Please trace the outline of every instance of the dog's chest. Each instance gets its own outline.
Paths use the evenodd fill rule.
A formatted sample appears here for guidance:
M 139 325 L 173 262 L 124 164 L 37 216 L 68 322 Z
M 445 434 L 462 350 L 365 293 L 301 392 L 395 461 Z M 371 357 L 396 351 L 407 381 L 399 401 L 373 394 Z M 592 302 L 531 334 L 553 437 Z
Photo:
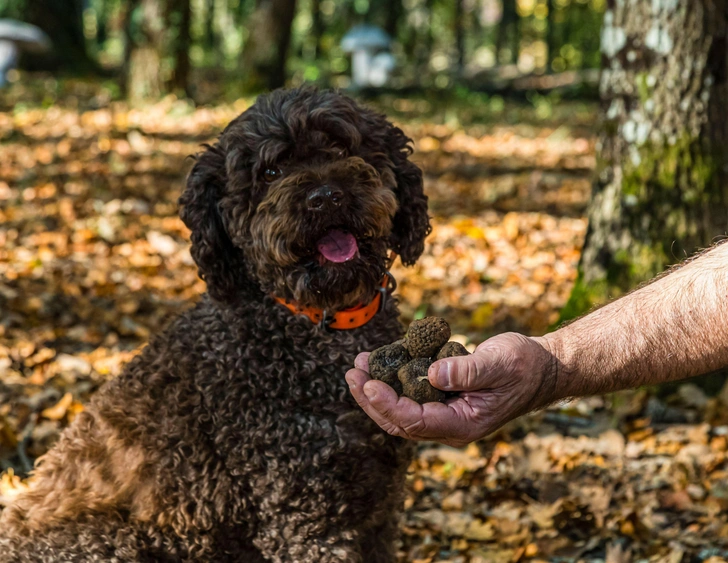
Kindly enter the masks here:
M 277 311 L 279 315 L 274 330 L 261 331 L 259 325 L 252 326 L 248 323 L 235 339 L 240 344 L 232 349 L 229 363 L 241 381 L 247 382 L 248 390 L 257 400 L 276 403 L 294 410 L 301 409 L 309 411 L 327 407 L 333 403 L 342 402 L 353 405 L 344 376 L 353 366 L 358 353 L 374 349 L 398 338 L 399 325 L 395 319 L 387 315 L 380 324 L 355 331 L 333 331 L 317 326 L 305 319 Z
M 285 452 L 285 457 L 306 464 L 328 464 L 338 458 L 389 448 L 386 434 L 377 427 L 355 403 L 350 394 L 344 376 L 353 365 L 357 352 L 385 344 L 391 336 L 380 330 L 372 334 L 334 333 L 293 325 L 291 329 L 257 334 L 254 330 L 235 336 L 236 345 L 226 347 L 218 363 L 219 375 L 214 391 L 206 396 L 216 397 L 214 416 L 230 440 L 225 445 L 228 454 L 244 463 L 268 452 Z

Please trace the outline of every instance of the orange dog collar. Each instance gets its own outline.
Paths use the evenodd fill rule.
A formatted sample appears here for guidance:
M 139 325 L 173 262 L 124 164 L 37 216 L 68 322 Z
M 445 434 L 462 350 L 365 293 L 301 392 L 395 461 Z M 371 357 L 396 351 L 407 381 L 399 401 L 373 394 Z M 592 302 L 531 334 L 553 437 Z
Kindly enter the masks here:
M 383 298 L 394 290 L 388 286 L 394 285 L 394 278 L 387 272 L 382 281 L 381 289 L 370 303 L 339 311 L 329 317 L 324 309 L 309 307 L 304 307 L 289 300 L 274 296 L 275 301 L 284 306 L 296 315 L 303 315 L 307 317 L 315 324 L 323 324 L 330 328 L 340 330 L 347 330 L 359 328 L 368 323 L 379 311 L 383 303 Z

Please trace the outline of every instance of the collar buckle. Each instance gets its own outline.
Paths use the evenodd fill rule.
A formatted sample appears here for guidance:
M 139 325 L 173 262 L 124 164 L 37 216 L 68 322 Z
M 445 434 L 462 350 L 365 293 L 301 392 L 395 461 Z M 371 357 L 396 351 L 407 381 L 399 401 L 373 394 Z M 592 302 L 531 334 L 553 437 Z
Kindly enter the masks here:
M 392 274 L 388 271 L 385 271 L 384 278 L 384 282 L 378 289 L 380 296 L 380 301 L 378 309 L 378 312 L 380 312 L 384 309 L 385 303 L 391 294 L 396 290 L 397 284 L 396 280 Z
M 332 330 L 330 325 L 334 322 L 334 317 L 329 315 L 328 310 L 324 309 L 322 312 L 321 319 L 318 324 L 319 327 L 329 331 Z

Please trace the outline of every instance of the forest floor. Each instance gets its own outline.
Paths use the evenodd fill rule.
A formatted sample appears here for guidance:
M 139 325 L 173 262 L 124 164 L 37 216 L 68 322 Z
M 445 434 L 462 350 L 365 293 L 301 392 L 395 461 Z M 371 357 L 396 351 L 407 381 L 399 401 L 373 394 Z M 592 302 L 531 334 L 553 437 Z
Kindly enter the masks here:
M 22 479 L 102 383 L 115 376 L 148 339 L 205 290 L 189 255 L 188 232 L 177 216 L 177 199 L 193 154 L 251 101 L 196 109 L 171 97 L 143 110 L 132 110 L 83 85 L 56 104 L 56 91 L 35 96 L 16 87 L 0 99 L 0 473 L 0 508 L 27 485 Z M 717 562 L 728 559 L 728 392 L 709 398 L 691 382 L 666 390 L 647 389 L 571 402 L 516 421 L 487 439 L 460 450 L 422 443 L 407 480 L 406 512 L 402 522 L 401 561 L 428 562 L 606 561 Z M 515 106 L 486 98 L 434 108 L 429 101 L 391 98 L 379 101 L 415 141 L 417 162 L 424 168 L 434 227 L 424 256 L 415 268 L 396 267 L 404 321 L 430 313 L 448 318 L 459 340 L 471 345 L 505 329 L 540 334 L 556 322 L 573 284 L 586 225 L 584 217 L 595 160 L 594 126 L 596 107 L 582 104 Z

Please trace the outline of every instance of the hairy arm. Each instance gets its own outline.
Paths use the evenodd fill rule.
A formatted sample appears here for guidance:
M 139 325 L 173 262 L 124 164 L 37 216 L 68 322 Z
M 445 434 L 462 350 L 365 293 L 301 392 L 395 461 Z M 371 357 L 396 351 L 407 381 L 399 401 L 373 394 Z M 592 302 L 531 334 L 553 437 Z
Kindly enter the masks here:
M 707 373 L 728 365 L 728 243 L 716 247 L 648 285 L 544 337 L 547 347 L 557 360 L 556 398 L 589 395 L 675 380 Z
M 472 355 L 438 361 L 429 370 L 429 381 L 442 390 L 461 392 L 459 396 L 446 404 L 434 403 L 419 405 L 404 397 L 400 397 L 383 382 L 370 380 L 367 371 L 367 355 L 357 357 L 356 368 L 347 373 L 350 390 L 361 407 L 383 428 L 392 434 L 413 439 L 434 440 L 453 445 L 462 445 L 491 433 L 508 421 L 528 412 L 565 398 L 604 393 L 642 385 L 666 382 L 710 372 L 728 365 L 728 244 L 722 244 L 699 256 L 642 288 L 544 337 L 532 338 L 512 333 L 499 335 L 482 343 Z

